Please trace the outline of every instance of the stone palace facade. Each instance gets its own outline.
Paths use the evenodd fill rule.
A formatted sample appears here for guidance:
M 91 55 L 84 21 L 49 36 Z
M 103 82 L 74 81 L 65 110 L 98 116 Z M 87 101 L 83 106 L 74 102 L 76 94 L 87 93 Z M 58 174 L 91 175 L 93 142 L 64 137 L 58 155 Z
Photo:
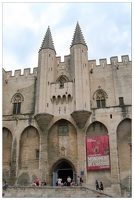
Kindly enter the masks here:
M 96 65 L 96 60 L 88 60 L 88 48 L 81 30 L 79 23 L 77 22 L 72 41 L 69 55 L 64 56 L 64 62 L 61 62 L 61 57 L 57 57 L 55 47 L 52 38 L 51 32 L 49 26 L 38 53 L 38 65 L 31 74 L 29 68 L 25 69 L 23 75 L 21 75 L 21 70 L 15 70 L 14 76 L 11 71 L 6 71 L 3 69 L 2 77 L 3 85 L 3 120 L 2 124 L 3 130 L 3 180 L 5 180 L 11 185 L 30 185 L 37 177 L 42 181 L 45 179 L 48 185 L 55 185 L 56 179 L 60 176 L 65 182 L 68 175 L 76 181 L 77 176 L 82 176 L 85 185 L 95 185 L 95 179 L 102 181 L 105 188 L 109 187 L 119 196 L 124 196 L 125 192 L 130 192 L 131 188 L 131 172 L 132 168 L 131 135 L 132 96 L 132 63 L 129 59 L 128 55 L 121 56 L 121 63 L 116 56 L 110 58 L 110 64 L 108 64 L 106 59 L 99 59 L 99 65 Z M 86 138 L 95 136 L 108 136 L 109 140 L 109 155 L 110 169 L 96 170 L 87 170 Z

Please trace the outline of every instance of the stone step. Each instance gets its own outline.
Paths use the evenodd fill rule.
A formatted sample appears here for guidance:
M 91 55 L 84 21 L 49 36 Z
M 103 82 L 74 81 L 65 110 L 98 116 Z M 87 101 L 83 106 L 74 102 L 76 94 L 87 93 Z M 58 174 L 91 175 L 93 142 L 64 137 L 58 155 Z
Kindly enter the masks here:
M 95 190 L 90 189 L 85 187 L 78 186 L 70 187 L 72 186 L 66 187 L 68 186 L 60 187 L 45 186 L 43 187 L 13 187 L 9 186 L 5 192 L 3 189 L 3 197 L 6 198 L 95 198 L 99 197 L 104 198 L 114 198 L 110 195 L 108 195 L 103 192 L 99 192 Z

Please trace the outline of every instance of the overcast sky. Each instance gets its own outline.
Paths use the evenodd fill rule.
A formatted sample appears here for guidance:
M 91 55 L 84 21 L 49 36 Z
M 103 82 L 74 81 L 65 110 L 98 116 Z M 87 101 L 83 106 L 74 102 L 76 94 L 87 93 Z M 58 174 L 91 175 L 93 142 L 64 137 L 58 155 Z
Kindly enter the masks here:
M 131 30 L 131 19 L 131 2 L 129 3 L 121 2 L 123 3 L 93 3 L 89 2 L 81 3 L 64 3 L 20 3 L 14 2 L 16 3 L 3 3 L 2 12 L 3 10 L 2 21 L 3 54 L 2 67 L 7 71 L 19 69 L 22 69 L 22 74 L 24 68 L 31 68 L 31 73 L 34 67 L 37 67 L 38 61 L 38 52 L 45 34 L 49 25 L 51 32 L 56 52 L 56 56 L 61 56 L 63 61 L 65 55 L 70 54 L 70 48 L 77 21 L 78 21 L 88 48 L 88 60 L 96 59 L 98 65 L 99 63 L 99 59 L 106 58 L 108 63 L 110 62 L 110 57 L 114 56 L 118 56 L 120 62 L 122 55 L 129 55 L 131 61 L 131 54 Z

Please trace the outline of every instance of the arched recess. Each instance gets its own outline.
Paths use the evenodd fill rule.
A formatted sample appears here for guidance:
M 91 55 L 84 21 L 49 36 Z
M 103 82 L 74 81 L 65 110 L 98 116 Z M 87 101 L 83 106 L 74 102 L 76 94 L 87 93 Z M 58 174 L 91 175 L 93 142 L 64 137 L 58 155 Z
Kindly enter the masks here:
M 117 141 L 118 149 L 119 165 L 120 177 L 121 183 L 121 187 L 124 188 L 124 187 L 128 188 L 130 186 L 129 183 L 130 175 L 129 170 L 132 171 L 132 144 L 131 127 L 131 119 L 123 119 L 125 120 L 121 121 L 117 128 Z
M 64 83 L 69 81 L 68 77 L 64 75 L 62 75 L 55 81 L 58 82 L 59 82 L 60 86 L 58 87 L 63 88 L 64 88 Z
M 67 177 L 70 176 L 72 180 L 74 180 L 75 182 L 76 178 L 76 170 L 74 166 L 71 161 L 65 158 L 63 158 L 58 160 L 53 164 L 53 166 L 51 168 L 50 172 L 52 175 L 52 185 L 55 186 L 56 184 L 57 178 L 61 178 L 64 184 L 65 181 L 66 183 L 67 181 Z
M 3 169 L 3 179 L 8 181 L 9 180 L 10 172 L 11 161 L 12 145 L 12 141 L 13 139 L 12 134 L 10 130 L 4 127 L 3 130 L 2 145 L 2 155 L 3 153 L 2 159 L 3 165 L 2 163 Z
M 50 129 L 48 135 L 48 160 L 49 168 L 51 168 L 58 159 L 67 159 L 73 162 L 74 166 L 76 166 L 77 160 L 77 133 L 75 128 L 68 120 L 62 119 L 54 123 Z M 50 180 L 50 183 L 52 183 L 52 180 Z M 51 174 L 50 175 L 51 177 Z
M 86 135 L 89 136 L 95 136 L 108 135 L 108 131 L 105 125 L 98 121 L 96 121 L 91 124 L 90 125 L 87 130 L 87 131 Z
M 102 168 L 101 170 L 101 168 L 97 170 L 87 170 L 87 183 L 92 184 L 90 183 L 94 184 L 95 183 L 91 181 L 97 180 L 101 180 L 102 181 L 104 185 L 111 186 L 111 171 L 110 169 Z M 86 132 L 86 136 L 89 137 L 95 137 L 104 136 L 108 136 L 108 130 L 106 126 L 102 123 L 98 121 L 96 121 L 89 125 L 89 126 Z M 98 152 L 98 146 L 99 145 L 95 146 L 94 147 L 94 143 L 92 143 L 93 147 L 94 150 L 92 151 L 97 152 Z M 93 152 L 93 157 L 97 158 L 96 155 L 95 156 Z M 87 160 L 87 167 L 88 165 L 88 158 Z M 99 144 L 100 144 L 100 141 L 98 141 L 98 145 Z M 110 155 L 109 153 L 109 149 L 107 155 L 108 153 L 110 157 Z M 109 156 L 109 162 L 110 164 L 110 158 Z M 110 145 L 110 140 L 109 142 L 109 147 Z M 95 166 L 100 166 L 99 164 Z M 96 150 L 97 148 L 97 151 Z
M 39 167 L 39 134 L 37 130 L 37 129 L 32 126 L 28 126 L 23 132 L 20 139 L 20 147 L 19 164 L 19 168 L 22 169 L 38 169 Z

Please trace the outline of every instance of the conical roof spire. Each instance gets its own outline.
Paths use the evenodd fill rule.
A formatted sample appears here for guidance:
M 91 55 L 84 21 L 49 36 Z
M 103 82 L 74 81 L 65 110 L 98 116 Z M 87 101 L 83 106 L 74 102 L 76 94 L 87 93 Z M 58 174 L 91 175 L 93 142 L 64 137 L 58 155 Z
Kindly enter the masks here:
M 43 40 L 42 43 L 41 47 L 40 47 L 39 51 L 43 49 L 51 49 L 55 51 L 55 53 L 56 53 L 52 38 L 51 31 L 50 32 L 50 28 L 49 25 Z
M 77 22 L 74 34 L 72 42 L 70 47 L 71 47 L 76 44 L 82 44 L 86 46 L 87 46 L 84 39 L 81 29 L 78 22 Z

